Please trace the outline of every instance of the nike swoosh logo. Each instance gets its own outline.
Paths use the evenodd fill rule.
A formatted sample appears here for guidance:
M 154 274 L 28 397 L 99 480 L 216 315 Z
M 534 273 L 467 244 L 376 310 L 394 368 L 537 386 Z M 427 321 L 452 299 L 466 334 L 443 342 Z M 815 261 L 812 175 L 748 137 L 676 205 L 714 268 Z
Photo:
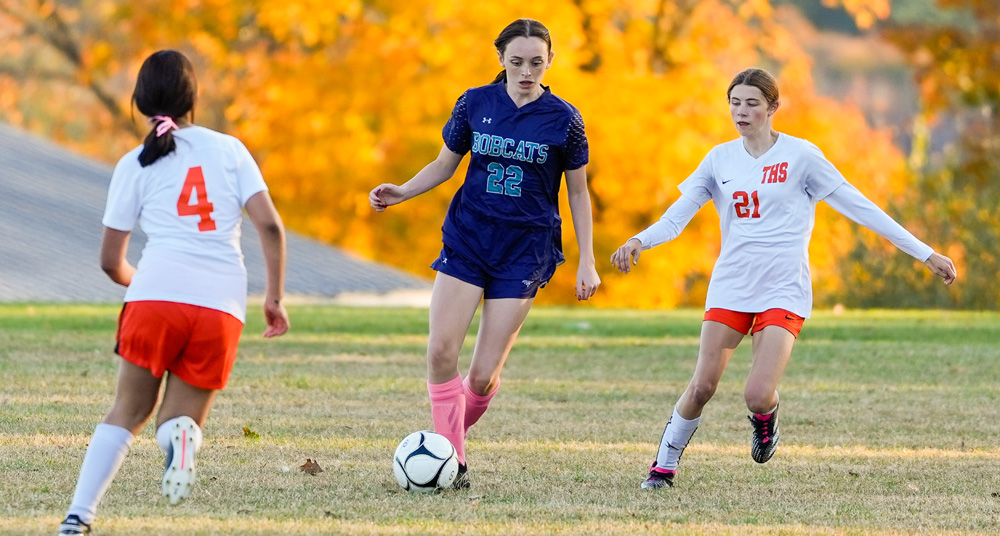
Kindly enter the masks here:
M 730 180 L 725 180 L 721 182 L 721 184 L 725 184 L 732 181 L 734 179 L 728 179 Z
M 784 317 L 789 320 L 795 320 L 795 318 L 791 316 L 787 315 Z

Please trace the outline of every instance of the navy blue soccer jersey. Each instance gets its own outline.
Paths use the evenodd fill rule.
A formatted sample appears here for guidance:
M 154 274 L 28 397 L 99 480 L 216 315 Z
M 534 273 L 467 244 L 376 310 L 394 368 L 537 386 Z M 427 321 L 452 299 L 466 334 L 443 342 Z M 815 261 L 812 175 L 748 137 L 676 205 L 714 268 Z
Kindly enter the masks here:
M 444 245 L 465 256 L 478 261 L 487 272 L 497 278 L 547 280 L 563 261 L 558 196 L 564 171 L 577 169 L 588 163 L 589 150 L 581 114 L 575 107 L 550 92 L 547 86 L 539 99 L 518 108 L 508 94 L 503 82 L 467 90 L 458 100 L 451 117 L 443 129 L 444 141 L 449 150 L 462 155 L 471 152 L 471 159 L 465 180 L 452 201 L 442 229 Z

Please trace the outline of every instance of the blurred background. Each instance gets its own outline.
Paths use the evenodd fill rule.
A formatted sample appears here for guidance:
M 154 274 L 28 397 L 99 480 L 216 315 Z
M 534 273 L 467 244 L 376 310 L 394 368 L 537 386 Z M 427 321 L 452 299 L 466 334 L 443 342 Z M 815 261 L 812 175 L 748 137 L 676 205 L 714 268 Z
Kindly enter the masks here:
M 626 278 L 613 273 L 607 258 L 627 238 L 656 220 L 679 195 L 677 188 L 712 146 L 738 137 L 729 117 L 725 91 L 734 73 L 750 66 L 764 67 L 778 76 L 782 105 L 773 124 L 777 130 L 815 142 L 852 183 L 924 241 L 956 261 L 961 279 L 951 288 L 943 287 L 920 263 L 820 203 L 811 250 L 817 306 L 996 309 L 1000 291 L 1000 117 L 1000 0 L 549 0 L 545 2 L 430 0 L 0 0 L 0 120 L 110 164 L 141 141 L 148 128 L 129 102 L 137 70 L 147 55 L 162 48 L 181 49 L 194 63 L 201 83 L 195 122 L 239 137 L 256 157 L 289 229 L 430 279 L 446 206 L 465 175 L 464 165 L 453 180 L 408 203 L 378 215 L 368 207 L 367 192 L 379 182 L 404 182 L 435 157 L 442 144 L 440 131 L 461 91 L 488 83 L 500 69 L 492 41 L 503 27 L 520 16 L 538 19 L 552 31 L 555 61 L 544 82 L 583 112 L 592 152 L 588 172 L 595 210 L 595 251 L 604 284 L 592 307 L 701 307 L 719 245 L 718 217 L 706 206 L 677 240 L 645 254 L 639 269 Z M 539 303 L 572 303 L 577 249 L 563 192 L 565 265 L 539 297 Z

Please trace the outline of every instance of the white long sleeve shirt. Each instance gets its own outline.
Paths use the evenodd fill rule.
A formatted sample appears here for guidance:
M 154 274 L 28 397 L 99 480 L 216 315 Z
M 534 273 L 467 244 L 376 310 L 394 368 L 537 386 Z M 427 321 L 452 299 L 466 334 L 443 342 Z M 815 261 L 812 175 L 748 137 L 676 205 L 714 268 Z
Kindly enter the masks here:
M 807 318 L 812 310 L 812 289 L 808 255 L 808 247 L 814 225 L 815 204 L 823 199 L 840 213 L 886 238 L 900 249 L 921 261 L 926 260 L 934 250 L 915 237 L 852 186 L 812 142 L 779 133 L 778 141 L 764 154 L 755 159 L 746 151 L 741 138 L 718 146 L 711 150 L 691 176 L 679 185 L 682 195 L 657 222 L 634 237 L 647 249 L 676 238 L 706 201 L 712 200 L 719 214 L 722 241 L 720 254 L 712 273 L 705 307 L 757 313 L 773 308 L 782 308 Z

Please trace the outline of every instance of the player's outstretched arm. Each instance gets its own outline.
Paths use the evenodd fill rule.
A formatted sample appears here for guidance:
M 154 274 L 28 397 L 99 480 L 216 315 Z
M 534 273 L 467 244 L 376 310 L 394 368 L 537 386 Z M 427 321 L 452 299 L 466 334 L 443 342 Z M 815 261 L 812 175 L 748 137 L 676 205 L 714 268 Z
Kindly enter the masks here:
M 128 287 L 136 270 L 127 260 L 126 255 L 131 232 L 104 227 L 100 252 L 100 262 L 102 270 L 116 283 Z
M 622 273 L 629 273 L 632 265 L 637 265 L 642 249 L 642 244 L 637 238 L 630 238 L 626 243 L 619 247 L 611 256 L 611 263 Z
M 924 263 L 931 272 L 943 279 L 946 286 L 954 283 L 957 278 L 957 270 L 951 259 L 947 257 L 934 252 Z
M 453 176 L 464 156 L 453 152 L 444 145 L 437 158 L 426 166 L 407 182 L 402 185 L 387 183 L 380 184 L 370 191 L 369 198 L 370 205 L 378 212 L 382 212 L 389 206 L 401 203 L 428 191 L 446 181 Z
M 246 210 L 261 239 L 267 274 L 267 285 L 264 304 L 264 313 L 267 327 L 263 335 L 268 338 L 281 335 L 287 332 L 290 327 L 287 311 L 282 303 L 286 256 L 285 233 L 282 221 L 267 191 L 262 191 L 253 195 L 246 203 Z
M 698 202 L 694 196 L 687 194 L 682 194 L 665 212 L 658 221 L 654 223 L 621 246 L 611 257 L 612 264 L 622 273 L 629 273 L 632 265 L 637 265 L 642 250 L 651 248 L 674 239 L 679 235 L 701 207 L 703 202 L 711 198 L 706 190 L 702 203 Z
M 587 300 L 595 294 L 600 285 L 601 281 L 596 269 L 596 261 L 593 246 L 593 223 L 591 199 L 587 184 L 586 169 L 584 165 L 579 168 L 566 171 L 567 194 L 579 250 L 580 256 L 575 289 L 575 294 L 578 300 Z

